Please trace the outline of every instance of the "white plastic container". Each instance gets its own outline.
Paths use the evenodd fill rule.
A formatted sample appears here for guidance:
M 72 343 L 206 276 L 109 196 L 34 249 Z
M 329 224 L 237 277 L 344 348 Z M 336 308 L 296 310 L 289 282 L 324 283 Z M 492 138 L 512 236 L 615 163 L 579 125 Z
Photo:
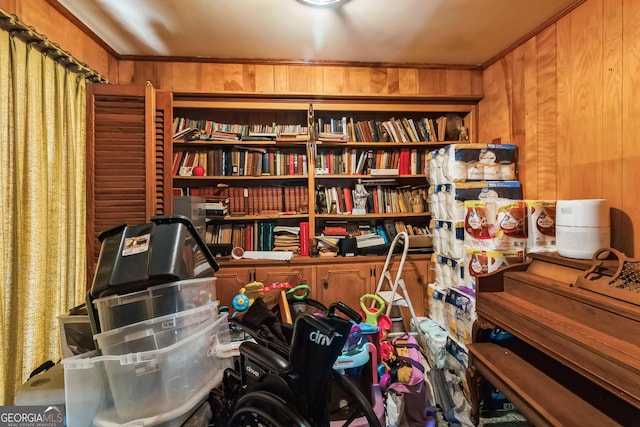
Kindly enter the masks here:
M 65 400 L 67 413 L 67 425 L 74 426 L 92 425 L 99 419 L 102 425 L 107 422 L 125 424 L 135 420 L 158 416 L 159 414 L 172 413 L 187 403 L 194 395 L 201 394 L 203 388 L 212 389 L 221 383 L 224 369 L 233 365 L 231 359 L 221 359 L 214 350 L 218 340 L 217 335 L 229 328 L 226 316 L 211 317 L 210 324 L 187 338 L 163 349 L 117 356 L 98 356 L 92 352 L 64 359 Z
M 215 277 L 184 280 L 153 286 L 141 291 L 120 295 L 113 295 L 96 299 L 93 303 L 97 309 L 100 327 L 102 332 L 154 318 L 186 310 L 213 302 L 216 298 Z
M 565 257 L 581 259 L 591 259 L 597 249 L 610 246 L 610 215 L 608 203 L 603 199 L 581 199 L 579 200 L 558 200 L 556 204 L 556 245 L 558 254 Z
M 158 317 L 100 333 L 94 336 L 103 355 L 121 355 L 129 353 L 136 353 L 162 349 L 185 339 L 209 322 L 217 315 L 218 302 L 201 306 L 180 312 Z

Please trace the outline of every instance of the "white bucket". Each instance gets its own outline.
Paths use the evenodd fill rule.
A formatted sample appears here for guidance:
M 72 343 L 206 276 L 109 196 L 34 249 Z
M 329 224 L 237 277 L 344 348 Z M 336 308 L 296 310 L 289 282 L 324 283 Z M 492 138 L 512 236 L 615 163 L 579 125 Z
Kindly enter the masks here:
M 556 206 L 556 245 L 558 253 L 562 256 L 580 259 L 591 259 L 593 255 L 598 249 L 610 246 L 610 218 L 609 207 L 605 199 L 583 199 L 581 200 L 558 200 Z

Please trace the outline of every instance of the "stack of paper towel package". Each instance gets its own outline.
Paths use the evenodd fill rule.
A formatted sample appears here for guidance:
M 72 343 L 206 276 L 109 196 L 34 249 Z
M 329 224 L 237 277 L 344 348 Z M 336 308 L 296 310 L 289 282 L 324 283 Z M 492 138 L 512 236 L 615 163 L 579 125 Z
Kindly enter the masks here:
M 472 324 L 476 317 L 475 308 L 476 277 L 481 274 L 492 272 L 504 266 L 524 261 L 526 252 L 555 250 L 555 200 L 524 200 L 521 185 L 517 178 L 517 147 L 510 144 L 467 144 L 450 144 L 433 151 L 427 157 L 426 174 L 430 185 L 428 199 L 432 219 L 430 225 L 433 236 L 435 280 L 430 286 L 430 318 L 448 332 L 450 338 L 463 347 L 471 341 Z

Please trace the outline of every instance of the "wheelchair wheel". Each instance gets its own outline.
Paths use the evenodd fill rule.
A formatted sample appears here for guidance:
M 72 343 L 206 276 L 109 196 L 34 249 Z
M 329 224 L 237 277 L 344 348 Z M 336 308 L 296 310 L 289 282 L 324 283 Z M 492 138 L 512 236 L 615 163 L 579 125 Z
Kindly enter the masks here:
M 311 425 L 293 409 L 288 406 L 282 399 L 270 393 L 262 391 L 257 391 L 248 393 L 240 398 L 236 404 L 234 412 L 231 417 L 228 425 L 231 427 L 273 427 L 290 426 L 311 427 Z
M 330 409 L 330 418 L 332 421 L 332 425 L 339 423 L 343 427 L 351 425 L 356 419 L 364 417 L 369 427 L 381 427 L 380 421 L 374 411 L 370 402 L 357 386 L 345 376 L 333 371 L 333 385 L 331 392 L 330 402 L 340 402 Z

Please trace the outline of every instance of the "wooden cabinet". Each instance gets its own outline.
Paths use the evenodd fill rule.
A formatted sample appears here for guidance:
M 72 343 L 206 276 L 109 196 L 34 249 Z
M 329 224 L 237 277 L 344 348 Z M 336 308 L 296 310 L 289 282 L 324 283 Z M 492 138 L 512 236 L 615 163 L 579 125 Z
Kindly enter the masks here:
M 238 260 L 225 260 L 220 262 L 220 269 L 216 274 L 216 282 L 217 296 L 222 305 L 230 306 L 232 299 L 244 285 L 252 281 L 259 281 L 266 285 L 276 282 L 287 282 L 294 286 L 304 283 L 311 287 L 311 298 L 318 300 L 327 306 L 333 302 L 342 301 L 357 311 L 361 308 L 359 302 L 362 295 L 374 292 L 382 270 L 385 258 L 378 256 L 360 256 L 358 257 L 315 258 L 307 257 L 298 257 L 289 262 Z M 402 274 L 417 315 L 424 316 L 426 308 L 424 304 L 427 286 L 432 277 L 430 255 L 420 255 L 408 255 Z M 395 277 L 397 269 L 392 263 L 390 270 Z
M 319 265 L 315 267 L 315 276 L 316 280 L 313 292 L 314 297 L 327 306 L 333 302 L 343 302 L 358 312 L 360 308 L 359 302 L 362 295 L 374 292 L 375 268 L 369 261 L 363 263 L 355 263 L 324 265 Z
M 300 284 L 307 284 L 311 286 L 313 279 L 313 266 L 292 266 L 284 264 L 274 264 L 271 266 L 254 266 L 230 267 L 223 262 L 219 271 L 215 274 L 216 278 L 216 293 L 221 305 L 225 305 L 231 307 L 232 300 L 247 283 L 255 281 L 261 282 L 266 286 L 276 282 L 284 282 L 296 286 Z
M 215 275 L 216 279 L 216 298 L 220 301 L 220 305 L 224 305 L 231 308 L 231 304 L 233 299 L 246 284 L 252 281 L 252 270 L 245 267 L 229 267 L 222 265 L 218 272 Z
M 275 266 L 271 267 L 259 267 L 254 269 L 254 279 L 267 285 L 276 282 L 282 282 L 291 284 L 293 286 L 304 284 L 311 285 L 312 281 L 312 267 L 308 266 L 298 266 L 294 267 L 288 266 Z

